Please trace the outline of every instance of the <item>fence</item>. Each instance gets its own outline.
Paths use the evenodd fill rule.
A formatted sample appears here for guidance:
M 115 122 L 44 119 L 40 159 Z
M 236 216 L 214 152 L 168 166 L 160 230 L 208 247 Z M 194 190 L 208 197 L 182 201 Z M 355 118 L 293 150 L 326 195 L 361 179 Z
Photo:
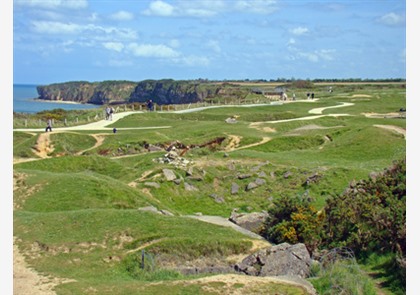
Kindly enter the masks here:
M 273 99 L 269 97 L 261 97 L 257 99 L 253 98 L 223 99 L 184 104 L 174 104 L 162 105 L 154 104 L 153 111 L 162 112 L 175 112 L 190 109 L 206 107 L 210 106 L 237 105 L 262 104 L 267 104 L 272 103 Z M 98 121 L 105 119 L 106 117 L 105 109 L 100 110 L 102 107 L 98 106 L 98 109 L 94 115 L 77 116 L 72 118 L 66 118 L 63 120 L 52 120 L 52 125 L 55 127 L 64 127 L 81 125 Z M 27 118 L 14 118 L 13 123 L 13 128 L 37 128 L 46 127 L 46 121 L 41 119 L 34 119 L 32 115 Z M 140 104 L 122 104 L 114 107 L 116 113 L 132 111 L 147 111 L 147 106 Z M 90 111 L 91 114 L 96 111 Z M 275 98 L 274 101 L 278 101 Z

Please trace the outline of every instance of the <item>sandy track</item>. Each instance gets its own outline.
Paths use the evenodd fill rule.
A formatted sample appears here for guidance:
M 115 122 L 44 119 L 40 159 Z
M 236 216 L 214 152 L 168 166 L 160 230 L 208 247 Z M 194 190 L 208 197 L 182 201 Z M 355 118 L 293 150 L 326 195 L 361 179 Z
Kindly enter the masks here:
M 403 135 L 405 139 L 406 135 L 406 129 L 397 126 L 391 125 L 372 125 L 376 127 L 390 130 Z
M 43 158 L 49 158 L 48 154 L 52 152 L 54 149 L 51 143 L 50 138 L 50 133 L 46 132 L 39 135 L 35 148 L 34 147 L 33 151 L 38 157 Z
M 15 242 L 16 239 L 14 237 L 13 250 L 13 295 L 54 295 L 57 293 L 52 289 L 56 286 L 66 282 L 71 282 L 71 280 L 47 277 L 42 275 L 31 269 L 25 261 L 25 258 L 19 250 Z

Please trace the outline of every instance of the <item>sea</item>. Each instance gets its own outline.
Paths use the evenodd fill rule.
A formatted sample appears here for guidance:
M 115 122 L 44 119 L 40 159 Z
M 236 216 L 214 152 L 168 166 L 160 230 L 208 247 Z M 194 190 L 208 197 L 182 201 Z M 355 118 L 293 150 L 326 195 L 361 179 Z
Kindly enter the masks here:
M 13 112 L 20 113 L 27 113 L 31 114 L 47 110 L 59 109 L 70 110 L 79 110 L 99 108 L 101 106 L 89 104 L 67 103 L 52 102 L 48 101 L 37 100 L 38 96 L 37 85 L 21 84 L 13 84 Z

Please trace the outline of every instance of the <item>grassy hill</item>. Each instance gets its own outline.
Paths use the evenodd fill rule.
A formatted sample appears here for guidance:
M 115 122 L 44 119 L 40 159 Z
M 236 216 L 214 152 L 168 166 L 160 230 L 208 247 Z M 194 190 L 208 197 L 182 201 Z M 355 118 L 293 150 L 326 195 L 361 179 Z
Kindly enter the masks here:
M 298 100 L 294 102 L 249 106 L 222 106 L 189 113 L 161 112 L 139 112 L 114 122 L 110 127 L 119 130 L 115 134 L 109 129 L 104 130 L 54 131 L 48 134 L 48 152 L 41 155 L 39 142 L 44 132 L 14 131 L 14 237 L 32 268 L 45 275 L 74 280 L 56 287 L 57 294 L 139 294 L 165 294 L 161 290 L 170 290 L 172 294 L 223 294 L 227 290 L 244 294 L 256 294 L 262 290 L 264 294 L 306 294 L 302 288 L 273 281 L 259 280 L 257 289 L 242 281 L 234 283 L 222 280 L 199 280 L 204 275 L 186 276 L 176 271 L 175 267 L 218 264 L 229 265 L 257 249 L 269 245 L 228 228 L 191 219 L 184 215 L 199 214 L 229 217 L 233 209 L 246 213 L 267 210 L 282 196 L 306 195 L 310 197 L 318 210 L 324 207 L 327 197 L 342 193 L 353 180 L 366 179 L 371 172 L 380 172 L 394 161 L 406 157 L 406 142 L 404 132 L 406 121 L 399 115 L 399 110 L 406 107 L 405 89 L 398 85 L 346 85 L 330 93 L 322 86 L 315 90 L 317 100 L 306 100 L 306 90 L 296 90 Z M 159 162 L 168 153 L 163 148 L 175 145 L 188 163 L 185 167 Z M 163 215 L 137 210 L 150 205 L 173 214 Z M 179 182 L 167 181 L 162 169 L 172 169 Z M 248 191 L 247 185 L 258 178 L 264 180 L 263 184 Z M 147 253 L 147 268 L 140 268 L 142 250 Z M 135 129 L 141 127 L 153 127 L 170 126 L 162 129 Z M 226 118 L 236 117 L 236 123 L 226 123 Z M 232 185 L 239 185 L 238 192 L 232 193 Z

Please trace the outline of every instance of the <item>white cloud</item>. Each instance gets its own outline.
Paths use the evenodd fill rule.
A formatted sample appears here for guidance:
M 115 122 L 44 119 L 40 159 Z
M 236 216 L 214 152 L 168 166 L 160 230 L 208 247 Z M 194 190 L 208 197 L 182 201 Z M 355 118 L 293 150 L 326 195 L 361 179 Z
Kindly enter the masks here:
M 183 11 L 183 13 L 184 15 L 196 17 L 210 17 L 215 15 L 218 13 L 215 11 L 203 9 L 199 9 L 189 8 Z
M 331 49 L 320 49 L 322 50 L 318 50 L 314 53 L 317 54 L 321 59 L 325 60 L 330 61 L 334 60 L 334 55 L 336 51 Z
M 146 44 L 142 44 L 132 43 L 128 45 L 128 49 L 136 56 L 147 57 L 168 58 L 174 58 L 179 56 L 180 54 L 176 51 L 169 47 L 165 45 L 160 44 L 158 45 Z
M 112 27 L 104 27 L 91 24 L 85 25 L 81 25 L 73 23 L 67 23 L 48 21 L 32 21 L 32 28 L 35 32 L 43 34 L 82 34 L 95 33 L 90 37 L 93 39 L 108 38 L 112 37 L 113 38 L 127 39 L 132 40 L 137 38 L 137 32 L 131 29 L 118 28 Z M 85 37 L 87 35 L 82 35 Z
M 379 22 L 386 25 L 392 26 L 397 25 L 404 24 L 405 20 L 405 18 L 403 15 L 399 15 L 395 13 L 389 13 L 385 15 L 384 15 L 378 19 L 378 23 Z
M 290 38 L 288 42 L 287 41 L 287 45 L 293 45 L 297 42 L 296 41 L 294 38 Z
M 211 1 L 207 0 L 179 0 L 173 5 L 161 0 L 155 0 L 149 4 L 149 8 L 142 12 L 146 15 L 169 16 L 185 16 L 203 18 L 215 16 L 222 12 L 236 11 L 249 13 L 266 14 L 275 12 L 277 9 L 277 0 L 237 0 L 233 1 L 215 0 Z
M 180 47 L 181 44 L 179 40 L 177 39 L 173 39 L 169 41 L 169 46 L 173 48 L 176 48 Z
M 14 0 L 14 3 L 18 5 L 25 6 L 36 7 L 52 9 L 61 8 L 65 8 L 76 9 L 85 8 L 89 5 L 88 4 L 87 0 L 47 0 L 49 1 L 43 0 Z
M 111 15 L 111 19 L 117 20 L 119 21 L 123 21 L 132 20 L 133 18 L 133 14 L 129 12 L 125 11 L 119 11 Z
M 298 58 L 306 59 L 307 60 L 314 63 L 318 62 L 321 60 L 327 61 L 331 61 L 334 60 L 334 55 L 336 51 L 331 49 L 320 49 L 322 50 L 317 50 L 313 52 L 298 52 L 297 55 Z
M 89 21 L 94 22 L 98 20 L 99 18 L 97 13 L 92 13 L 90 17 L 88 19 Z
M 296 27 L 298 28 L 294 28 L 289 30 L 292 34 L 300 36 L 299 35 L 307 34 L 305 33 L 309 32 L 309 29 L 304 27 Z
M 308 53 L 303 52 L 299 53 L 300 54 L 298 55 L 302 58 L 306 59 L 311 62 L 318 62 L 319 58 L 318 57 L 315 53 Z
M 174 15 L 175 11 L 175 7 L 163 1 L 157 0 L 152 2 L 151 2 L 148 9 L 144 11 L 144 14 L 149 15 L 167 16 L 171 16 Z
M 176 9 L 177 15 L 181 16 L 185 16 L 203 18 L 212 17 L 225 10 L 225 2 L 222 0 L 215 0 L 211 1 L 205 0 L 195 0 L 193 1 L 189 0 L 185 1 L 181 0 L 178 0 L 178 5 Z
M 56 34 L 76 34 L 80 33 L 83 29 L 83 27 L 79 25 L 72 23 L 67 23 L 48 21 L 33 21 L 32 23 L 33 29 L 34 31 L 39 33 Z
M 235 9 L 241 11 L 260 14 L 266 14 L 273 13 L 278 9 L 276 5 L 278 1 L 272 0 L 240 0 L 235 2 Z
M 221 52 L 221 48 L 218 41 L 216 40 L 211 40 L 206 43 L 206 46 L 214 51 L 214 52 L 219 53 Z
M 184 65 L 185 66 L 194 67 L 198 66 L 199 67 L 207 66 L 210 64 L 210 60 L 206 57 L 202 57 L 193 55 L 189 56 L 185 56 L 180 58 L 174 59 L 173 58 L 173 62 Z
M 118 42 L 106 42 L 102 44 L 106 49 L 113 50 L 119 52 L 121 52 L 124 47 L 124 45 L 122 43 Z

